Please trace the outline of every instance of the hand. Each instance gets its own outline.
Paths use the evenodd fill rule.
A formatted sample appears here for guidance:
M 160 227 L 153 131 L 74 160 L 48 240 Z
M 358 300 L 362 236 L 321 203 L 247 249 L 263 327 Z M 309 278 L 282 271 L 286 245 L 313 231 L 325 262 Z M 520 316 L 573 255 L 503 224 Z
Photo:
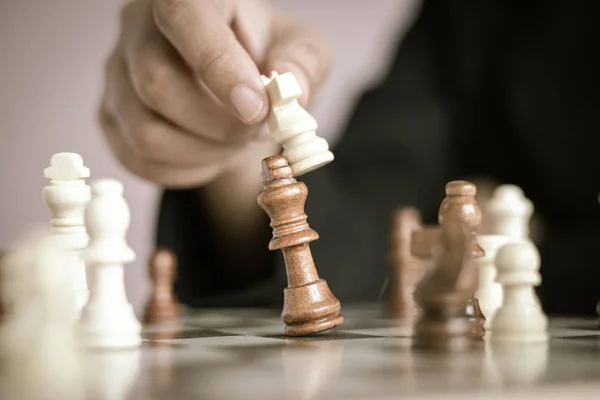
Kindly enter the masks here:
M 122 14 L 122 26 L 119 41 L 106 66 L 106 84 L 100 112 L 100 121 L 110 147 L 120 162 L 133 173 L 152 182 L 169 187 L 199 187 L 212 181 L 236 160 L 248 159 L 246 152 L 253 150 L 252 142 L 270 137 L 265 121 L 269 111 L 269 101 L 259 75 L 273 71 L 294 73 L 303 88 L 301 103 L 306 104 L 310 94 L 320 86 L 330 67 L 330 53 L 327 44 L 319 35 L 271 8 L 267 0 L 138 0 L 127 3 Z

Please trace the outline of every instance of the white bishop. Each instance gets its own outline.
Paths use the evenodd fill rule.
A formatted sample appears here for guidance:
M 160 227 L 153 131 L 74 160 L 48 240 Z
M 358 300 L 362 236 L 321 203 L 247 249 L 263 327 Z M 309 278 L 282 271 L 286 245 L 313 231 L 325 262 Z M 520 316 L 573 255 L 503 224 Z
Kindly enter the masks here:
M 89 300 L 82 312 L 79 323 L 80 338 L 86 347 L 99 348 L 127 348 L 136 347 L 141 344 L 141 325 L 135 316 L 133 308 L 126 295 L 124 280 L 124 263 L 135 261 L 135 253 L 128 245 L 125 238 L 130 222 L 130 210 L 123 196 L 123 185 L 115 180 L 105 179 L 95 182 L 92 186 L 92 198 L 85 212 L 85 222 L 90 238 L 89 244 L 82 254 L 84 260 L 91 269 L 92 281 Z

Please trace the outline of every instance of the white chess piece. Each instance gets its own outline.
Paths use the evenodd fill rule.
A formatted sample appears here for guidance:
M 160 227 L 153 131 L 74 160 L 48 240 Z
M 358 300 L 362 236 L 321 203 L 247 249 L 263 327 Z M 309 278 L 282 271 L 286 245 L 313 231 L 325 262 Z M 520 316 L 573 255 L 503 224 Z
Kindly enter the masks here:
M 277 72 L 272 72 L 270 77 L 261 76 L 269 95 L 272 109 L 268 119 L 270 128 L 274 132 L 276 142 L 284 148 L 282 155 L 289 161 L 294 176 L 305 174 L 329 163 L 334 160 L 334 155 L 329 149 L 329 145 L 325 139 L 317 136 L 316 132 L 318 125 L 316 121 L 297 101 L 303 92 L 295 76 L 291 73 L 278 74 Z
M 76 262 L 73 253 L 65 249 L 56 237 L 49 235 L 31 234 L 4 258 L 2 268 L 7 280 L 2 282 L 4 287 L 11 286 L 11 311 L 7 316 L 2 327 L 1 342 L 2 353 L 6 363 L 6 376 L 9 386 L 10 398 L 42 400 L 60 398 L 65 400 L 82 398 L 83 392 L 82 377 L 79 373 L 81 364 L 80 357 L 73 330 L 72 305 L 74 296 L 72 275 L 64 273 L 64 268 Z
M 502 286 L 496 280 L 497 273 L 495 265 L 495 260 L 496 254 L 500 247 L 508 243 L 510 239 L 506 236 L 502 235 L 478 235 L 477 240 L 479 244 L 485 252 L 485 256 L 475 260 L 478 270 L 478 286 L 475 295 L 479 302 L 480 307 L 486 319 L 484 328 L 491 331 L 491 323 L 495 313 L 502 303 L 503 295 Z
M 529 240 L 529 225 L 534 209 L 532 202 L 526 198 L 521 188 L 515 185 L 505 184 L 497 187 L 494 191 L 492 197 L 485 206 L 483 212 L 484 219 L 482 233 L 504 235 L 516 240 Z
M 123 185 L 115 180 L 105 179 L 95 182 L 92 186 L 92 199 L 85 210 L 85 221 L 90 239 L 89 246 L 82 252 L 83 259 L 91 269 L 92 281 L 89 300 L 82 312 L 79 323 L 79 330 L 82 342 L 86 347 L 99 348 L 131 348 L 141 345 L 141 326 L 127 297 L 124 282 L 124 263 L 135 261 L 135 254 L 126 241 L 126 233 L 130 223 L 130 210 L 123 196 Z
M 529 242 L 507 244 L 498 250 L 495 262 L 497 270 L 497 281 L 502 284 L 504 297 L 503 303 L 494 316 L 491 326 L 493 342 L 505 342 L 520 343 L 543 342 L 548 341 L 548 321 L 539 304 L 533 288 L 541 283 L 541 277 L 539 273 L 540 263 L 540 256 L 534 245 Z
M 50 160 L 51 165 L 44 170 L 44 176 L 52 181 L 43 190 L 43 199 L 53 214 L 52 225 L 52 233 L 63 243 L 61 244 L 78 255 L 87 245 L 88 239 L 84 223 L 84 210 L 91 197 L 90 187 L 84 182 L 90 175 L 89 169 L 83 165 L 83 161 L 80 155 L 73 153 L 57 153 Z M 89 293 L 87 281 L 85 264 L 77 257 L 78 261 L 73 264 L 74 269 L 72 273 L 75 280 L 75 312 L 78 317 L 87 300 Z

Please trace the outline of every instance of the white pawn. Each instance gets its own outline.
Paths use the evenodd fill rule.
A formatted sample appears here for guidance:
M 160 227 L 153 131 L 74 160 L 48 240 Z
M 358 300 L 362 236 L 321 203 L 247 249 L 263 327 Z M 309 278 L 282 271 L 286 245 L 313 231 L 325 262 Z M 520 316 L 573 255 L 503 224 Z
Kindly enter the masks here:
M 484 219 L 482 232 L 492 234 L 504 235 L 516 240 L 529 240 L 529 225 L 534 209 L 532 202 L 526 198 L 521 188 L 515 185 L 504 184 L 497 187 L 494 191 L 492 197 L 485 206 L 483 211 Z
M 329 163 L 334 160 L 334 155 L 329 149 L 329 145 L 325 139 L 317 136 L 316 132 L 318 125 L 316 121 L 297 101 L 303 92 L 295 76 L 288 72 L 280 75 L 276 72 L 272 72 L 270 77 L 261 77 L 269 95 L 272 109 L 268 119 L 270 128 L 275 134 L 275 141 L 283 147 L 283 155 L 289 162 L 295 177 L 305 174 Z
M 83 165 L 83 161 L 80 155 L 75 153 L 56 153 L 50 160 L 51 165 L 44 170 L 44 176 L 52 181 L 43 190 L 43 198 L 45 203 L 51 211 L 53 216 L 52 222 L 52 232 L 66 249 L 71 250 L 77 254 L 87 246 L 88 238 L 84 223 L 84 210 L 91 197 L 90 187 L 84 182 L 90 175 L 90 170 Z M 75 287 L 75 313 L 77 317 L 87 301 L 89 293 L 86 275 L 86 268 L 84 262 L 78 259 L 73 265 L 74 270 L 69 272 L 74 277 Z
M 130 210 L 123 196 L 123 185 L 115 180 L 105 179 L 95 182 L 92 186 L 92 198 L 85 212 L 85 222 L 90 238 L 89 244 L 82 255 L 87 265 L 91 268 L 92 282 L 89 300 L 82 312 L 79 323 L 79 330 L 82 342 L 86 347 L 97 348 L 131 348 L 141 345 L 141 325 L 135 315 L 133 308 L 126 295 L 124 280 L 124 263 L 135 261 L 135 254 L 126 241 L 126 233 L 130 223 Z
M 504 297 L 503 303 L 494 316 L 491 326 L 493 342 L 527 343 L 536 342 L 544 342 L 548 340 L 548 321 L 539 304 L 533 288 L 541 283 L 541 277 L 539 273 L 540 263 L 540 256 L 534 245 L 528 242 L 506 244 L 496 254 L 497 280 L 502 284 Z
M 486 318 L 484 328 L 490 330 L 494 314 L 502 304 L 503 294 L 502 286 L 496 280 L 497 272 L 495 264 L 495 259 L 497 251 L 510 240 L 507 236 L 499 235 L 478 235 L 477 240 L 479 244 L 485 252 L 485 256 L 475 260 L 478 271 L 478 285 L 475 296 L 478 300 L 482 312 Z

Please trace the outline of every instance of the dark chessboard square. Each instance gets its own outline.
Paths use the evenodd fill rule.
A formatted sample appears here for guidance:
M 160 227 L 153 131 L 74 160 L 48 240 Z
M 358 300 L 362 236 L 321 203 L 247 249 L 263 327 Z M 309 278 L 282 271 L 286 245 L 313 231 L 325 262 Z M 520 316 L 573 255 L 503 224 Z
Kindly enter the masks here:
M 228 333 L 213 329 L 201 328 L 197 329 L 187 329 L 167 331 L 145 332 L 141 335 L 143 339 L 152 340 L 163 340 L 180 339 L 205 338 L 231 336 L 241 336 L 234 333 Z

